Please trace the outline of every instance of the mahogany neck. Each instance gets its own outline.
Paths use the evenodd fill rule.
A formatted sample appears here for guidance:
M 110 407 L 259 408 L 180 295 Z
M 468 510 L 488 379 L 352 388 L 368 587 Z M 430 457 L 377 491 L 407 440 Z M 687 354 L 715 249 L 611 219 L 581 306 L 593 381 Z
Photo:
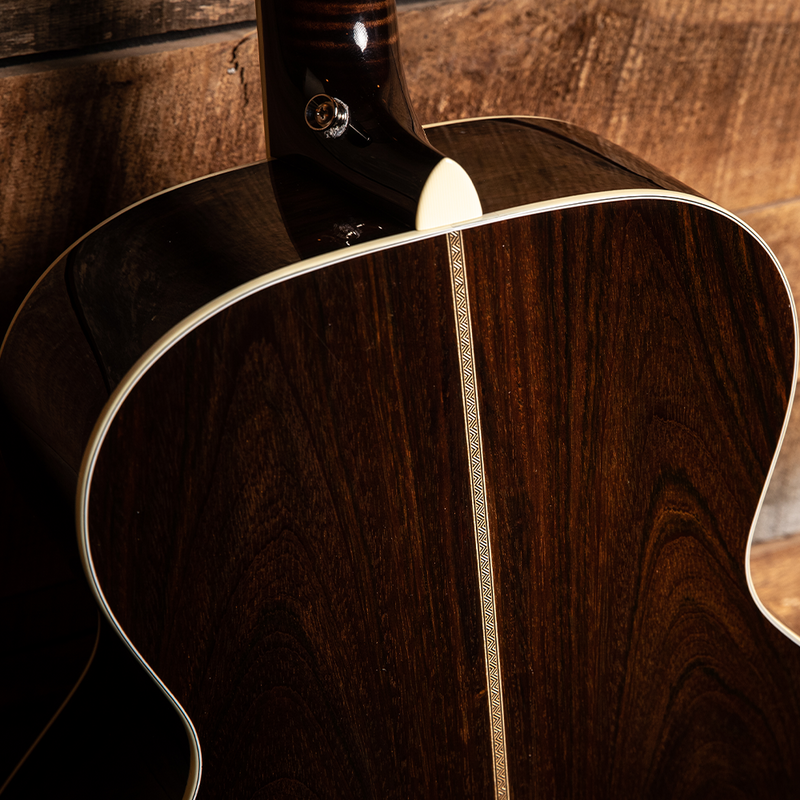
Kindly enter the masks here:
M 264 66 L 268 121 L 267 134 L 272 158 L 297 152 L 297 133 L 305 134 L 307 129 L 303 113 L 306 103 L 312 96 L 323 93 L 339 98 L 349 106 L 356 126 L 375 128 L 376 116 L 389 116 L 393 122 L 427 143 L 426 138 L 410 104 L 399 55 L 397 17 L 394 0 L 378 0 L 371 2 L 347 0 L 256 0 L 260 24 L 259 33 Z
M 273 158 L 304 156 L 385 205 L 392 214 L 413 227 L 425 183 L 444 157 L 430 145 L 411 106 L 399 56 L 397 16 L 394 0 L 256 0 L 258 19 L 268 154 Z

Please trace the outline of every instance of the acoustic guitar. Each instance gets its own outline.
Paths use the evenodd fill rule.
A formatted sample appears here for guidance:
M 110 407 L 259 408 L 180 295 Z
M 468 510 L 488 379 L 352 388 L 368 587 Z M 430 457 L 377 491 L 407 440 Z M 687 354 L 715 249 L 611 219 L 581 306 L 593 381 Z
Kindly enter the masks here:
M 422 129 L 408 102 L 398 57 L 396 16 L 392 0 L 258 0 L 270 160 L 184 184 L 129 208 L 82 238 L 44 275 L 16 315 L 0 356 L 0 384 L 5 401 L 75 503 L 84 568 L 101 609 L 183 720 L 193 759 L 184 798 L 791 798 L 800 787 L 800 652 L 798 640 L 765 612 L 753 593 L 747 565 L 750 536 L 786 425 L 797 365 L 796 318 L 785 278 L 764 242 L 732 215 L 637 158 L 570 124 L 535 118 L 478 119 Z

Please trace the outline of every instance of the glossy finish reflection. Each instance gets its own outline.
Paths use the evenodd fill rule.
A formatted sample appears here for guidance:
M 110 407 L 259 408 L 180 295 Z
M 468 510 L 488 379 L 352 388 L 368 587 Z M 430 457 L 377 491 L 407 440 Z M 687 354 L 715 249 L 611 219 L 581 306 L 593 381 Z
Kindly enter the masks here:
M 394 2 L 323 2 L 258 0 L 263 81 L 270 157 L 301 154 L 372 196 L 411 225 L 419 197 L 429 173 L 442 157 L 427 141 L 425 134 L 409 103 L 405 81 L 399 59 L 397 21 Z M 306 125 L 306 105 L 316 95 L 327 95 L 343 103 L 349 110 L 349 123 L 342 134 L 333 138 Z

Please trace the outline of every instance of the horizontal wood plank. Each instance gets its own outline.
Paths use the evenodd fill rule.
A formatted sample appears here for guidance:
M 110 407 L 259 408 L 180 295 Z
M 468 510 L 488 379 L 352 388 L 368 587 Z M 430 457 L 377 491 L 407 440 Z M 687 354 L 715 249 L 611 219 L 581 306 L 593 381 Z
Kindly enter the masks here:
M 800 536 L 796 535 L 775 541 L 759 543 L 751 549 L 751 572 L 759 597 L 768 609 L 782 622 L 796 632 L 800 632 Z
M 745 207 L 800 195 L 800 47 L 800 2 L 792 0 L 621 0 L 611 3 L 598 0 L 495 0 L 471 0 L 461 3 L 407 9 L 401 16 L 406 71 L 416 108 L 424 122 L 496 114 L 534 114 L 568 120 L 618 143 L 726 207 Z
M 3 4 L 3 36 L 0 42 L 0 58 L 5 58 L 102 45 L 136 38 L 255 20 L 255 10 L 252 0 L 10 0 Z

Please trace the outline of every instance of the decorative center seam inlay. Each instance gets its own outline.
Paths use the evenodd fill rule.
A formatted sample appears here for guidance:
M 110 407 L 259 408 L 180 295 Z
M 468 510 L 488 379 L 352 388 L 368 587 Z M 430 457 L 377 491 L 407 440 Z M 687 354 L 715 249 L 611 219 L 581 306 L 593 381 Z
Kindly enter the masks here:
M 495 594 L 485 484 L 485 477 L 480 418 L 476 382 L 471 320 L 466 272 L 464 264 L 462 235 L 460 231 L 447 233 L 451 278 L 459 355 L 463 403 L 470 468 L 471 493 L 481 601 L 487 685 L 490 708 L 495 794 L 496 800 L 505 800 L 509 798 L 501 674 L 497 628 Z

